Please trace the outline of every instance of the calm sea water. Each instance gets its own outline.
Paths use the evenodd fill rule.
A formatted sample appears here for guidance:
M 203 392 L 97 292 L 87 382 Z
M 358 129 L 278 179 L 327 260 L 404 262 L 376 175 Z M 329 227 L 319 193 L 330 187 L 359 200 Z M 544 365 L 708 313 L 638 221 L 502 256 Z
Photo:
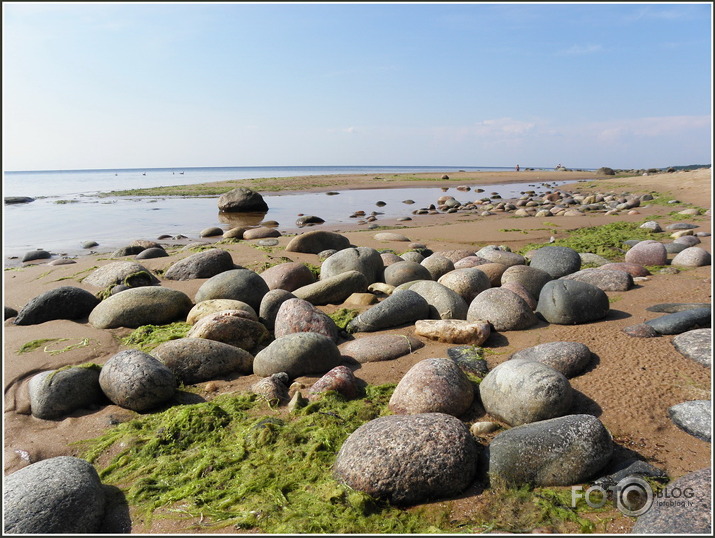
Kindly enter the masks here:
M 5 172 L 3 176 L 3 196 L 27 196 L 35 198 L 33 203 L 3 205 L 3 254 L 6 266 L 16 264 L 9 259 L 23 256 L 25 252 L 40 248 L 59 255 L 76 255 L 88 252 L 80 246 L 89 239 L 100 243 L 94 250 L 111 251 L 136 239 L 154 239 L 163 234 L 176 235 L 181 234 L 199 240 L 199 231 L 211 226 L 219 226 L 225 229 L 238 225 L 257 224 L 262 220 L 277 220 L 285 229 L 294 228 L 298 214 L 317 215 L 331 224 L 356 222 L 349 216 L 357 210 L 382 212 L 378 218 L 394 218 L 410 215 L 413 209 L 434 203 L 443 192 L 438 188 L 380 189 L 375 190 L 341 191 L 336 197 L 320 193 L 263 195 L 270 209 L 266 215 L 244 216 L 219 214 L 216 204 L 217 197 L 195 198 L 149 197 L 98 197 L 97 193 L 115 190 L 210 182 L 223 180 L 341 174 L 370 174 L 472 171 L 512 171 L 512 167 L 402 167 L 323 166 L 319 167 L 249 167 L 36 171 Z M 514 196 L 524 189 L 523 185 L 482 185 L 486 192 L 498 192 L 504 198 Z M 452 191 L 460 201 L 471 201 L 477 194 Z M 408 198 L 416 201 L 413 206 L 401 202 Z M 375 207 L 378 200 L 386 203 L 385 207 Z

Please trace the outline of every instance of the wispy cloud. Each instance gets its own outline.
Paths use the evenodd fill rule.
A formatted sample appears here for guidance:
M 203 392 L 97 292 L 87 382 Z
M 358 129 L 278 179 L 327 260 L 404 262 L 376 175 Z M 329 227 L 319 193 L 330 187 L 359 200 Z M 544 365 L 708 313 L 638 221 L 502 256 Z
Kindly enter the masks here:
M 558 51 L 556 54 L 560 56 L 566 56 L 585 55 L 597 53 L 602 52 L 605 50 L 603 46 L 599 44 L 593 44 L 581 45 L 575 44 L 570 47 L 566 49 Z

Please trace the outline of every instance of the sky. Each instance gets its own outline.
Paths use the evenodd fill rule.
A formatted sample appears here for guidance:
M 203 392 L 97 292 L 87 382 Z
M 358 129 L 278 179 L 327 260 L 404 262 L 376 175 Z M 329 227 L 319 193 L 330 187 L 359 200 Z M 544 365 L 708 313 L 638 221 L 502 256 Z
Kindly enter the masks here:
M 643 168 L 712 163 L 712 3 L 685 3 L 119 3 L 3 2 L 3 170 L 21 170 L 217 166 L 495 166 L 599 168 Z

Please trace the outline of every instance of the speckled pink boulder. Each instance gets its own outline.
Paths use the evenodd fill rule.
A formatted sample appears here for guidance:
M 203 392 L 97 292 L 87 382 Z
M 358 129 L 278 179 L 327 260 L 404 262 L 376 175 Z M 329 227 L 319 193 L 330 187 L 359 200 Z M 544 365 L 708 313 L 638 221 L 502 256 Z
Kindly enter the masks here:
M 638 243 L 625 253 L 625 263 L 632 263 L 644 266 L 665 265 L 667 261 L 667 251 L 665 245 L 655 240 L 645 240 Z
M 276 339 L 292 333 L 309 332 L 318 333 L 329 337 L 332 341 L 337 343 L 339 336 L 339 331 L 334 321 L 326 314 L 315 307 L 309 302 L 305 300 L 297 298 L 293 298 L 287 300 L 281 304 L 275 319 L 274 332 Z
M 685 267 L 698 267 L 711 265 L 711 254 L 702 248 L 693 246 L 685 249 L 676 255 L 672 260 L 671 265 Z
M 628 273 L 633 277 L 643 277 L 651 275 L 650 271 L 641 265 L 641 264 L 620 262 L 621 263 L 611 263 L 605 264 L 599 267 L 600 269 L 609 270 L 617 270 L 624 271 Z
M 261 278 L 265 281 L 270 290 L 279 289 L 283 289 L 291 292 L 301 287 L 314 283 L 316 280 L 314 275 L 305 264 L 296 262 L 288 262 L 273 266 L 267 269 L 260 274 Z
M 359 393 L 358 381 L 351 370 L 347 366 L 340 365 L 330 370 L 310 387 L 308 391 L 308 399 L 313 400 L 318 399 L 320 395 L 328 391 L 335 391 L 341 394 L 348 399 L 352 399 L 357 397 Z

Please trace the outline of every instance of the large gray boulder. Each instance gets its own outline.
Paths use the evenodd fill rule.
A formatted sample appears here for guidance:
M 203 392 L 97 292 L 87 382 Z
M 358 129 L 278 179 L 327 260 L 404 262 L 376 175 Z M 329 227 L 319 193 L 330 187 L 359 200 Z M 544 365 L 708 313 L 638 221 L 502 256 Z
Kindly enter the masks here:
M 592 359 L 592 354 L 589 348 L 584 344 L 577 342 L 566 342 L 559 341 L 540 344 L 517 351 L 509 359 L 523 359 L 536 361 L 548 365 L 568 378 L 578 375 L 588 366 Z
M 628 272 L 619 270 L 610 270 L 599 268 L 589 268 L 561 277 L 565 280 L 575 280 L 588 283 L 595 286 L 604 291 L 626 291 L 632 288 L 634 284 L 633 278 Z
M 251 189 L 244 187 L 239 187 L 223 194 L 219 197 L 218 204 L 219 211 L 224 212 L 268 212 L 268 206 L 261 195 Z
M 10 534 L 44 535 L 49 534 L 76 534 L 81 533 L 98 534 L 105 514 L 105 492 L 97 472 L 91 464 L 79 458 L 67 456 L 59 456 L 34 463 L 5 477 L 3 489 L 3 504 L 4 532 Z
M 259 310 L 259 319 L 269 331 L 273 331 L 275 326 L 275 320 L 282 304 L 289 299 L 295 298 L 295 294 L 279 288 L 271 290 L 262 298 Z
M 512 291 L 504 288 L 490 288 L 477 295 L 469 306 L 466 319 L 470 321 L 484 320 L 490 322 L 496 331 L 522 330 L 530 328 L 538 322 L 537 318 L 528 303 L 521 297 Z
M 462 297 L 468 305 L 472 302 L 475 297 L 492 286 L 489 276 L 478 268 L 474 267 L 470 268 L 465 268 L 455 269 L 441 276 L 437 281 L 443 285 L 454 291 Z
M 72 367 L 43 372 L 32 377 L 28 385 L 28 390 L 32 416 L 43 419 L 57 419 L 65 416 L 78 409 L 90 407 L 97 404 L 103 400 L 103 394 L 99 384 L 100 366 L 86 366 Z
M 103 366 L 99 377 L 99 382 L 103 392 L 115 404 L 139 412 L 143 412 L 159 406 L 172 398 L 176 389 L 176 378 L 174 374 L 168 367 L 152 356 L 140 351 L 130 349 L 118 353 L 112 356 Z
M 538 298 L 540 292 L 544 285 L 552 279 L 551 275 L 545 271 L 536 267 L 524 265 L 515 265 L 507 268 L 501 276 L 501 284 L 503 285 L 512 282 L 516 282 L 524 286 L 531 296 Z
M 242 310 L 227 310 L 208 315 L 197 321 L 187 334 L 188 338 L 203 338 L 222 342 L 244 350 L 250 351 L 269 337 L 268 331 L 263 324 L 250 318 L 249 314 Z
M 292 238 L 286 246 L 285 250 L 289 252 L 297 252 L 317 254 L 323 251 L 333 249 L 338 251 L 350 247 L 350 240 L 346 237 L 338 233 L 318 230 L 307 232 Z
M 342 355 L 360 363 L 375 362 L 390 360 L 412 353 L 418 349 L 424 347 L 424 343 L 416 338 L 409 336 L 390 334 L 375 334 L 356 338 L 339 345 L 339 349 Z
M 576 250 L 568 247 L 558 246 L 547 246 L 536 250 L 531 254 L 530 266 L 544 271 L 550 275 L 555 279 L 577 271 L 581 268 L 581 258 Z
M 258 316 L 253 308 L 245 302 L 232 299 L 210 299 L 200 302 L 194 305 L 187 315 L 186 322 L 193 325 L 206 316 L 219 312 L 229 310 L 241 310 L 245 312 L 248 318 L 258 322 Z
M 675 255 L 671 262 L 671 265 L 683 267 L 694 267 L 707 266 L 711 265 L 711 253 L 700 247 L 692 246 L 687 248 Z
M 193 384 L 223 377 L 234 373 L 251 374 L 253 370 L 253 357 L 248 351 L 226 343 L 202 338 L 181 338 L 162 343 L 152 350 L 151 354 L 170 369 L 179 381 L 188 384 Z
M 524 485 L 540 487 L 557 486 L 567 486 L 582 483 L 595 476 L 608 462 L 612 455 L 613 447 L 612 436 L 597 418 L 591 415 L 577 414 L 540 421 L 515 427 L 500 433 L 491 441 L 487 450 L 488 473 L 492 481 L 501 481 L 509 485 L 518 487 Z
M 268 285 L 258 274 L 251 270 L 242 268 L 223 272 L 210 278 L 200 286 L 195 296 L 195 303 L 210 299 L 233 299 L 245 302 L 258 312 L 262 298 L 269 290 Z
M 95 270 L 82 280 L 83 283 L 92 285 L 101 288 L 106 288 L 120 284 L 124 284 L 127 279 L 131 279 L 133 275 L 138 275 L 146 279 L 147 285 L 154 285 L 159 283 L 159 279 L 146 268 L 139 263 L 127 261 L 118 261 L 112 262 Z
M 672 343 L 675 348 L 680 354 L 705 366 L 711 367 L 712 363 L 712 328 L 704 328 L 702 329 L 695 329 L 681 333 L 673 338 Z
M 668 414 L 671 419 L 679 428 L 693 436 L 707 442 L 711 442 L 712 420 L 712 404 L 711 400 L 693 400 L 676 404 L 668 408 Z
M 492 416 L 513 426 L 544 420 L 564 415 L 571 409 L 573 398 L 573 389 L 565 376 L 545 364 L 527 359 L 510 359 L 498 365 L 487 374 L 479 385 L 479 392 L 484 409 Z
M 525 259 L 522 255 L 510 251 L 495 245 L 488 245 L 476 252 L 476 256 L 486 260 L 491 263 L 499 263 L 508 267 L 516 265 L 522 265 L 526 263 Z
M 451 358 L 429 358 L 421 361 L 412 366 L 402 378 L 395 389 L 389 401 L 389 409 L 396 414 L 443 413 L 459 417 L 469 409 L 474 399 L 474 387 L 466 375 Z
M 445 274 L 455 269 L 453 262 L 447 258 L 438 254 L 432 254 L 420 262 L 430 273 L 431 279 L 436 281 Z
M 396 287 L 408 282 L 419 280 L 431 280 L 431 275 L 427 268 L 417 262 L 411 261 L 402 261 L 391 264 L 384 269 L 384 279 L 385 283 Z
M 711 322 L 711 306 L 697 308 L 680 311 L 646 321 L 645 324 L 653 328 L 659 334 L 664 335 L 679 334 L 696 329 L 706 328 L 710 328 Z
M 416 292 L 409 290 L 396 290 L 394 293 L 376 305 L 363 312 L 351 320 L 347 327 L 348 332 L 371 332 L 415 322 L 416 320 L 429 318 L 430 307 L 426 300 Z
M 358 271 L 364 275 L 369 285 L 375 282 L 382 281 L 384 268 L 384 264 L 379 252 L 373 248 L 365 247 L 357 247 L 355 248 L 347 248 L 340 250 L 328 258 L 322 263 L 320 271 L 320 279 L 325 280 L 349 271 Z
M 324 374 L 341 363 L 341 356 L 337 346 L 333 340 L 323 334 L 305 332 L 289 334 L 275 340 L 267 347 L 256 354 L 253 364 L 253 373 L 264 378 L 280 372 L 285 372 L 291 378 L 314 374 Z
M 47 291 L 32 299 L 20 310 L 13 323 L 17 325 L 29 325 L 38 324 L 53 320 L 62 319 L 76 320 L 87 318 L 92 310 L 99 304 L 100 300 L 91 293 L 83 289 L 70 286 L 64 286 Z
M 121 327 L 136 328 L 143 325 L 161 325 L 184 319 L 193 306 L 191 299 L 181 291 L 155 286 L 129 289 L 109 297 L 97 305 L 89 315 L 89 322 L 94 328 L 107 329 Z
M 472 483 L 477 471 L 478 445 L 465 425 L 455 417 L 441 413 L 424 413 L 426 414 L 385 416 L 373 420 L 361 426 L 346 439 L 337 456 L 332 472 L 336 479 L 351 488 L 399 505 L 407 505 L 454 496 L 462 492 Z
M 210 278 L 221 273 L 236 268 L 231 255 L 228 251 L 221 249 L 215 248 L 193 254 L 185 258 L 174 263 L 164 274 L 164 278 L 171 280 L 186 280 L 204 278 Z
M 468 308 L 467 304 L 459 294 L 440 283 L 430 280 L 417 280 L 400 285 L 397 289 L 408 289 L 417 293 L 425 299 L 430 306 L 430 319 L 444 319 L 466 320 Z
M 604 291 L 597 287 L 587 283 L 574 280 L 566 280 L 558 279 L 546 283 L 540 293 L 536 312 L 542 316 L 549 323 L 566 325 L 587 323 L 602 319 L 608 314 L 610 307 L 608 297 Z
M 343 303 L 348 297 L 354 293 L 362 293 L 368 290 L 368 285 L 366 277 L 361 273 L 357 271 L 348 271 L 332 277 L 304 286 L 293 291 L 295 297 L 306 300 L 314 305 L 339 304 Z

